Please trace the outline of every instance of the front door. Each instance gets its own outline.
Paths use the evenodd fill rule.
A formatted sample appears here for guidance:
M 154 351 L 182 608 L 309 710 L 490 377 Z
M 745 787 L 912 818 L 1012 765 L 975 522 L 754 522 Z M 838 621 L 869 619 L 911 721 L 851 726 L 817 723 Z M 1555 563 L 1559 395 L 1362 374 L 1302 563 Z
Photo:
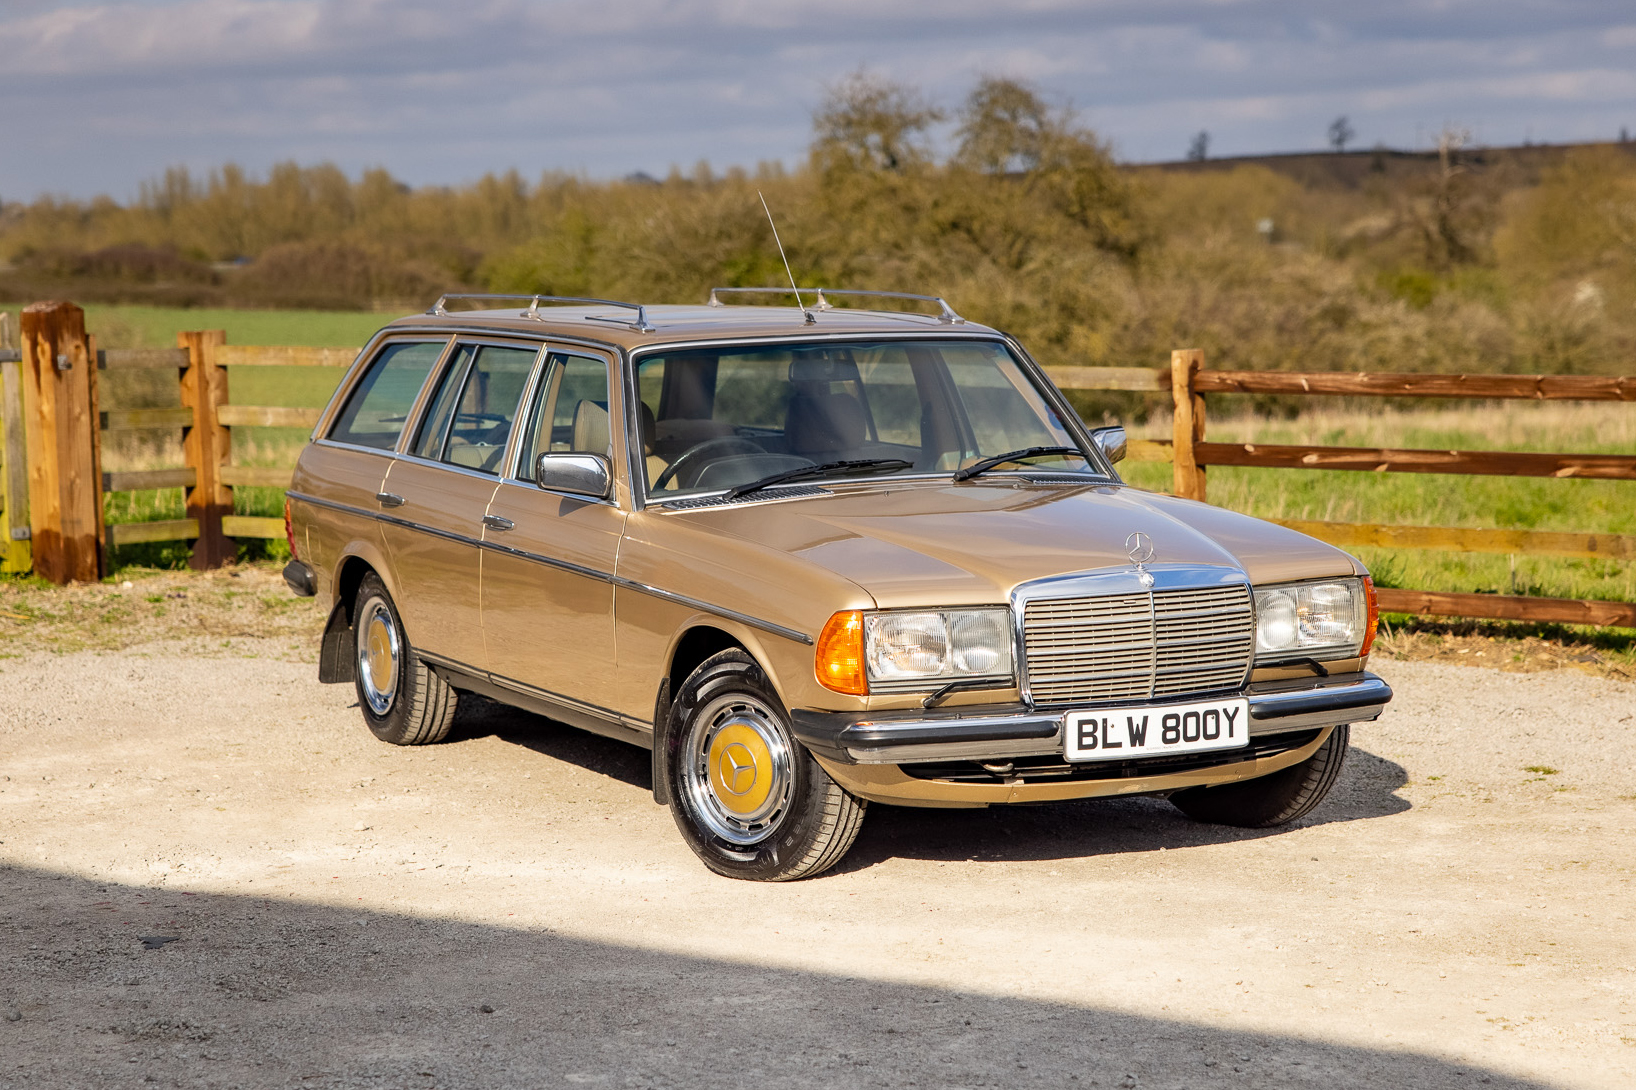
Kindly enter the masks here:
M 599 500 L 541 490 L 534 482 L 534 463 L 540 452 L 580 452 L 613 458 L 619 410 L 610 400 L 610 364 L 605 358 L 554 350 L 538 382 L 518 449 L 515 475 L 500 482 L 490 504 L 484 531 L 483 621 L 490 670 L 496 677 L 578 704 L 607 709 L 614 706 L 615 662 L 612 578 L 626 515 L 613 499 Z
M 398 606 L 409 641 L 424 651 L 482 670 L 486 665 L 480 612 L 481 546 L 484 517 L 494 494 L 523 392 L 538 353 L 536 347 L 461 342 L 452 353 L 408 450 L 392 463 L 379 497 L 383 529 L 399 591 Z

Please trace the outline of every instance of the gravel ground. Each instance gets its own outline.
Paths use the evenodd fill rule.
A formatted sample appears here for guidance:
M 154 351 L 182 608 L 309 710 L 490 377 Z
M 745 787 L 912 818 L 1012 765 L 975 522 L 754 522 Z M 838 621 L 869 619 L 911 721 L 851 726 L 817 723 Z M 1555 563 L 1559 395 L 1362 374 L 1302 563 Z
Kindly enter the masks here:
M 318 686 L 305 638 L 220 635 L 105 650 L 21 651 L 0 669 L 0 1086 L 607 1087 L 1627 1087 L 1636 1085 L 1636 685 L 1563 671 L 1526 674 L 1417 662 L 1380 663 L 1399 696 L 1382 721 L 1357 728 L 1347 769 L 1332 799 L 1295 828 L 1263 834 L 1191 824 L 1162 802 L 1143 799 L 957 813 L 873 807 L 858 846 L 836 871 L 812 881 L 767 887 L 714 878 L 694 860 L 649 794 L 646 753 L 490 704 L 465 705 L 451 743 L 417 750 L 380 745 L 363 728 L 350 687 Z

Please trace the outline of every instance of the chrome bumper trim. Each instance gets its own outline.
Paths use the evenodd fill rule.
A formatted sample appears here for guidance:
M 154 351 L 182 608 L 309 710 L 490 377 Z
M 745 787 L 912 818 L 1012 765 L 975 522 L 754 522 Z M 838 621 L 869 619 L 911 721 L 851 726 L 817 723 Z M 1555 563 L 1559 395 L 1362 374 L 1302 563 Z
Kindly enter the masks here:
M 1265 725 L 1260 731 L 1252 727 L 1251 734 L 1263 733 L 1270 729 L 1282 731 L 1297 726 L 1321 725 L 1304 721 L 1316 717 L 1325 725 L 1373 720 L 1392 698 L 1392 691 L 1385 681 L 1375 674 L 1365 673 L 1337 675 L 1321 679 L 1302 679 L 1295 683 L 1281 682 L 1251 687 L 1248 695 L 1251 719 Z
M 895 764 L 948 760 L 995 760 L 1060 753 L 1064 711 L 1040 712 L 1021 704 L 1002 707 L 952 709 L 941 714 L 914 709 L 875 713 L 840 713 L 797 709 L 791 714 L 795 737 L 817 754 L 846 764 Z M 1252 736 L 1274 734 L 1367 721 L 1377 718 L 1393 694 L 1386 682 L 1374 674 L 1361 673 L 1252 686 L 1248 694 Z

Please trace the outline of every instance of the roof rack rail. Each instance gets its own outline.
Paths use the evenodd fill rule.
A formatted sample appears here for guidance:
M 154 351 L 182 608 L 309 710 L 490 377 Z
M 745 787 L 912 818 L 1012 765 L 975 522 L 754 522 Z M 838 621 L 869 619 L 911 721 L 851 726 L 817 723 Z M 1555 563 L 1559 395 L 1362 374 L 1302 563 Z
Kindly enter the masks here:
M 900 292 L 844 289 L 812 288 L 817 298 L 816 310 L 825 311 L 838 309 L 828 302 L 826 295 L 866 296 L 914 300 L 936 304 L 939 309 L 938 320 L 944 324 L 965 324 L 966 320 L 951 308 L 943 298 L 929 295 Z M 717 296 L 722 293 L 743 294 L 795 294 L 793 289 L 774 287 L 718 287 L 711 290 L 708 306 L 718 307 L 724 305 Z
M 476 293 L 444 293 L 426 313 L 441 316 L 447 315 L 446 303 L 452 299 L 498 300 L 529 300 L 529 305 L 519 316 L 544 321 L 539 312 L 540 304 L 564 305 L 579 304 L 613 307 L 636 311 L 635 320 L 626 321 L 605 316 L 589 315 L 586 320 L 615 322 L 641 332 L 652 332 L 656 329 L 647 321 L 644 305 L 620 301 L 588 297 L 565 297 L 545 295 Z

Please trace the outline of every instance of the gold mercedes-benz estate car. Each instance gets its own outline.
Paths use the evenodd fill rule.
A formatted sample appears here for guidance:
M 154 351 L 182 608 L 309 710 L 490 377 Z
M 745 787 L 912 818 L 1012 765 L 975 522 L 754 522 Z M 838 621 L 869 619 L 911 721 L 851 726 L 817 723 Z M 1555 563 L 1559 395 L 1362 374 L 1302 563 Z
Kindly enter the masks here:
M 462 694 L 477 694 L 652 750 L 653 792 L 707 867 L 733 878 L 786 881 L 832 867 L 856 839 L 868 802 L 964 808 L 1129 794 L 1165 797 L 1195 820 L 1263 828 L 1307 815 L 1337 780 L 1352 723 L 1377 718 L 1392 693 L 1366 666 L 1376 621 L 1373 585 L 1359 562 L 1327 544 L 1247 516 L 1126 486 L 1114 468 L 1126 445 L 1121 428 L 1087 428 L 1016 340 L 962 319 L 938 298 L 893 295 L 886 311 L 835 305 L 890 293 L 820 293 L 789 305 L 722 305 L 722 289 L 703 307 L 550 298 L 464 297 L 443 299 L 430 312 L 390 323 L 369 342 L 323 414 L 288 491 L 291 588 L 333 604 L 321 646 L 320 681 L 355 683 L 364 720 L 380 739 L 405 746 L 442 740 Z

